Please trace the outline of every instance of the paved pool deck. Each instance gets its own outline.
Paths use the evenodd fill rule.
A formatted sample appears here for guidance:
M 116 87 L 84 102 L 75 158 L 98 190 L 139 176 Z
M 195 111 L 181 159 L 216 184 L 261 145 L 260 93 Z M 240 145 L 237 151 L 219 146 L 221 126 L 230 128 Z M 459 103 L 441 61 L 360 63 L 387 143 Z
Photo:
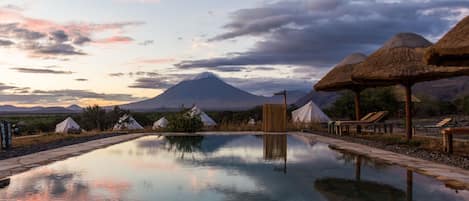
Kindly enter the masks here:
M 443 182 L 448 186 L 457 189 L 464 189 L 469 190 L 469 171 L 459 168 L 415 158 L 409 156 L 346 141 L 309 133 L 293 132 L 289 132 L 288 134 L 304 137 L 313 140 L 329 144 L 336 149 L 364 156 L 373 159 L 379 160 L 387 163 L 404 167 L 421 174 L 433 177 Z M 189 135 L 182 133 L 140 133 L 111 137 L 53 149 L 19 157 L 2 160 L 0 160 L 0 179 L 26 171 L 32 168 L 58 161 L 71 157 L 80 155 L 90 151 L 149 135 L 169 135 L 173 136 L 182 135 Z M 196 133 L 195 135 L 262 135 L 262 132 L 204 132 L 202 133 Z

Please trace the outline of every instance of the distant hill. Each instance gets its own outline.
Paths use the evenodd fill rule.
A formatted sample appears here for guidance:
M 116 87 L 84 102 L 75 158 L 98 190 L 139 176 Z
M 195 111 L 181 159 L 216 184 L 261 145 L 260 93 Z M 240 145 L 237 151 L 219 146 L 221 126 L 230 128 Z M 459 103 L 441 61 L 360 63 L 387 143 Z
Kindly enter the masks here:
M 413 93 L 418 97 L 427 97 L 431 98 L 435 100 L 442 100 L 451 101 L 458 98 L 462 96 L 469 95 L 469 76 L 463 76 L 461 77 L 457 77 L 448 79 L 444 79 L 435 81 L 425 82 L 416 84 L 413 88 Z
M 337 92 L 319 92 L 312 90 L 307 94 L 303 96 L 298 99 L 293 103 L 296 107 L 300 107 L 304 105 L 311 100 L 317 104 L 320 108 L 326 108 L 336 101 L 340 96 L 341 95 Z
M 145 111 L 161 109 L 181 108 L 181 106 L 190 107 L 196 105 L 207 110 L 243 110 L 267 103 L 282 103 L 283 101 L 282 97 L 278 96 L 274 97 L 265 97 L 252 94 L 237 88 L 225 82 L 213 73 L 204 72 L 191 79 L 185 80 L 169 88 L 161 94 L 153 98 L 119 106 L 123 108 L 136 111 Z M 293 103 L 300 97 L 304 96 L 307 93 L 299 91 L 289 91 L 287 96 L 289 103 Z
M 66 107 L 18 107 L 10 105 L 0 105 L 0 113 L 6 114 L 4 113 L 13 114 L 18 113 L 39 114 L 67 114 L 78 113 L 82 111 L 81 107 L 77 106 L 78 105 L 74 105 L 64 108 Z

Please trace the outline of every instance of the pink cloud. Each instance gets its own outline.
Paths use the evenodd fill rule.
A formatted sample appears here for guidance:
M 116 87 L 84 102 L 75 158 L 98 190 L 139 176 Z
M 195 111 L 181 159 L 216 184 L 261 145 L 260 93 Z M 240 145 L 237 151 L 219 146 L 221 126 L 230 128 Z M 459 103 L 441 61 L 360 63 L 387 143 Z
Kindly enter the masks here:
M 176 61 L 175 59 L 171 58 L 156 58 L 154 59 L 140 59 L 136 60 L 135 64 L 136 63 L 141 64 L 159 64 L 172 63 Z
M 45 33 L 58 30 L 62 30 L 69 35 L 73 37 L 85 36 L 90 37 L 94 34 L 100 32 L 111 31 L 122 32 L 126 27 L 143 25 L 145 22 L 135 21 L 124 22 L 102 23 L 74 22 L 67 23 L 63 24 L 58 23 L 48 20 L 41 19 L 28 17 L 23 15 L 20 11 L 4 8 L 0 8 L 0 17 L 2 20 L 2 22 L 13 23 L 18 23 L 19 27 L 33 31 Z M 119 39 L 118 37 L 113 39 Z M 120 38 L 121 40 L 124 38 Z
M 122 43 L 129 43 L 135 40 L 132 39 L 134 38 L 123 36 L 113 36 L 111 37 L 98 40 L 95 41 L 95 43 L 103 44 L 107 44 Z

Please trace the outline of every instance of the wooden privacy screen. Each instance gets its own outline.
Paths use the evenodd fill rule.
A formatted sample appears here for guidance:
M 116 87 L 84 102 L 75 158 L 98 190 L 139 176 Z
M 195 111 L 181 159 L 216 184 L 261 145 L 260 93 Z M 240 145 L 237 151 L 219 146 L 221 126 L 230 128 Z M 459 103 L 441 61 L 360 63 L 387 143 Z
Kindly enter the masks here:
M 286 132 L 286 115 L 285 106 L 281 104 L 264 104 L 263 107 L 263 131 L 266 132 Z
M 287 152 L 287 138 L 286 134 L 280 134 L 282 135 L 274 134 L 265 134 L 267 135 L 263 135 L 264 155 L 264 159 L 267 160 L 278 160 L 282 159 L 286 160 Z

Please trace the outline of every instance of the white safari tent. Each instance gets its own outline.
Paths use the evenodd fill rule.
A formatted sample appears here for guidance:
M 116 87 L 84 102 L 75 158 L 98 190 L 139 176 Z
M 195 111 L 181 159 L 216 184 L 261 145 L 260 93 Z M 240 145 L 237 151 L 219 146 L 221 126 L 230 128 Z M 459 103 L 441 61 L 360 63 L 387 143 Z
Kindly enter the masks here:
M 250 118 L 249 122 L 248 120 L 248 125 L 255 125 L 256 123 L 256 121 L 252 118 Z
M 122 116 L 115 125 L 114 124 L 113 130 L 138 130 L 145 129 L 131 116 L 126 114 Z
M 161 128 L 166 128 L 169 122 L 168 121 L 165 117 L 160 118 L 157 122 L 156 120 L 154 123 L 152 129 L 155 130 Z
M 56 125 L 55 132 L 58 133 L 68 133 L 71 131 L 77 131 L 79 132 L 81 128 L 80 127 L 70 116 L 63 121 Z
M 204 112 L 196 106 L 194 106 L 189 112 L 190 117 L 199 116 L 205 127 L 206 126 L 215 126 L 218 124 Z
M 313 101 L 309 101 L 308 103 L 296 110 L 292 112 L 292 116 L 293 122 L 298 123 L 325 123 L 330 121 L 330 119 Z

